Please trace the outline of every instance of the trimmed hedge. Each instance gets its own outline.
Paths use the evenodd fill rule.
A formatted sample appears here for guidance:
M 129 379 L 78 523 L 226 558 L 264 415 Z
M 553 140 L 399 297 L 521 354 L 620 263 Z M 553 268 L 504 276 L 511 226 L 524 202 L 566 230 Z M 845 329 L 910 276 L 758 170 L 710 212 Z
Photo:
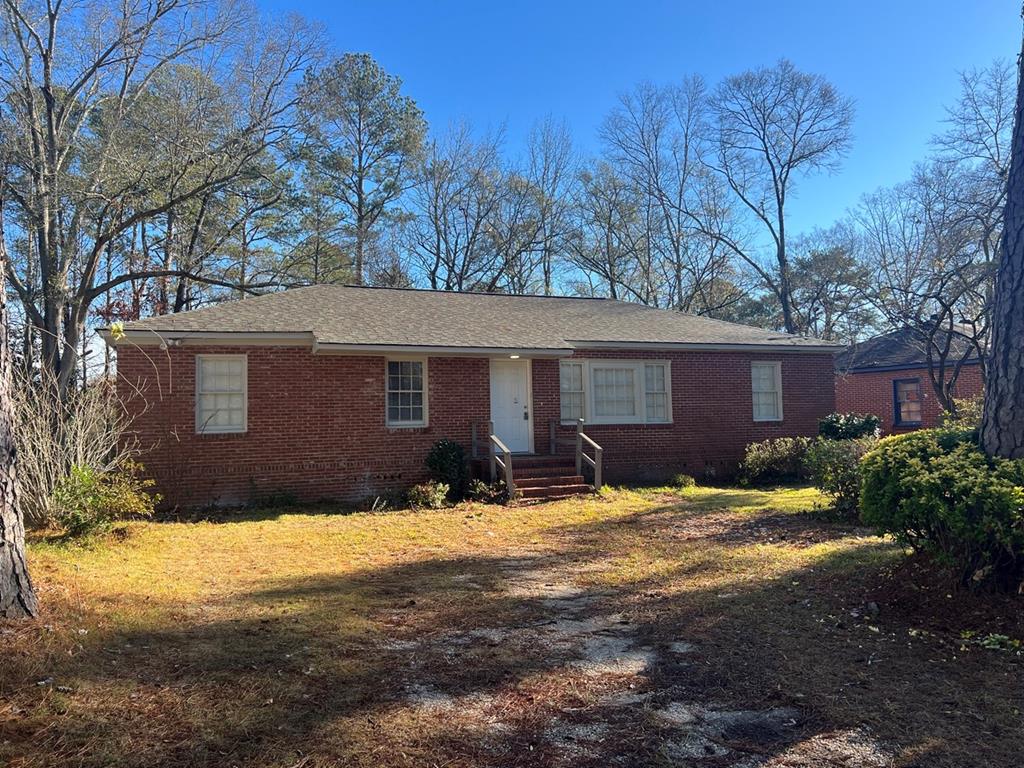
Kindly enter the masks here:
M 1024 577 L 1024 461 L 993 458 L 986 455 L 974 441 L 972 431 L 933 429 L 885 438 L 863 458 L 861 506 L 863 521 L 896 538 L 898 542 L 929 554 L 947 565 L 964 585 L 989 584 L 1005 588 L 1016 588 Z

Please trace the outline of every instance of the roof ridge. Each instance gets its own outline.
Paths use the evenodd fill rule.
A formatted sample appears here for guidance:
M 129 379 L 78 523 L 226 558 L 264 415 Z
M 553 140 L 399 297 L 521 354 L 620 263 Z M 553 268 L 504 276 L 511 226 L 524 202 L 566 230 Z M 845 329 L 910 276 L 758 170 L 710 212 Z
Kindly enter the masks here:
M 520 294 L 484 291 L 475 291 L 427 288 L 412 286 L 372 286 L 347 283 L 321 283 L 308 286 L 300 286 L 299 289 L 318 287 L 345 288 L 380 291 L 400 291 L 414 293 L 428 293 L 444 295 L 465 295 L 494 297 L 517 298 L 558 299 L 628 303 L 607 297 L 593 296 L 585 296 L 530 294 Z

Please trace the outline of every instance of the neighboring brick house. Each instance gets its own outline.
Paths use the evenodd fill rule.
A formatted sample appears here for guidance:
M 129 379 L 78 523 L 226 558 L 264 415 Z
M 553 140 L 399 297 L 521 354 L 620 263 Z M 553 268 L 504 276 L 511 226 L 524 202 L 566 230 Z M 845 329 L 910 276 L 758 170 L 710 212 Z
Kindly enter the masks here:
M 582 481 L 574 467 L 577 420 L 583 417 L 585 433 L 602 447 L 605 479 L 628 481 L 684 472 L 699 476 L 732 474 L 748 442 L 778 436 L 816 433 L 818 419 L 834 410 L 833 359 L 836 348 L 819 341 L 613 300 L 499 295 L 316 285 L 135 322 L 115 341 L 119 386 L 134 414 L 133 428 L 147 452 L 142 460 L 168 502 L 184 506 L 231 505 L 287 493 L 303 500 L 332 499 L 357 500 L 404 487 L 425 478 L 424 457 L 437 439 L 450 438 L 477 452 L 484 468 L 493 433 L 512 453 L 516 482 L 527 496 L 576 489 Z
M 874 414 L 880 418 L 882 431 L 886 434 L 937 426 L 944 410 L 934 390 L 923 345 L 912 329 L 904 328 L 851 346 L 836 357 L 836 406 L 838 411 Z M 976 356 L 970 354 L 967 342 L 960 338 L 954 338 L 948 366 L 952 367 L 955 361 L 965 360 L 954 386 L 955 396 L 961 398 L 980 396 L 983 391 L 982 369 Z

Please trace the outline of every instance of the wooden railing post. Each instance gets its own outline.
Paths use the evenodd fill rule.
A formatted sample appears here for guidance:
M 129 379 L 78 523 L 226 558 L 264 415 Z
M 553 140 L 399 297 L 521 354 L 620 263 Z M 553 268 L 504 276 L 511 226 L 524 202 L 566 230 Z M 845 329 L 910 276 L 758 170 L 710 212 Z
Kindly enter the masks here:
M 515 494 L 515 486 L 513 472 L 511 452 L 506 449 L 503 453 L 505 479 L 508 496 L 510 500 L 514 498 Z
M 487 449 L 489 457 L 490 467 L 490 475 L 492 484 L 497 480 L 497 471 L 494 447 L 492 443 L 491 438 L 494 434 L 492 421 L 487 421 L 488 431 Z
M 595 451 L 594 482 L 594 488 L 599 491 L 602 486 L 602 466 L 603 448 L 597 447 Z
M 583 440 L 582 435 L 584 420 L 581 418 L 577 420 L 576 431 L 576 446 L 575 465 L 576 475 L 582 475 Z

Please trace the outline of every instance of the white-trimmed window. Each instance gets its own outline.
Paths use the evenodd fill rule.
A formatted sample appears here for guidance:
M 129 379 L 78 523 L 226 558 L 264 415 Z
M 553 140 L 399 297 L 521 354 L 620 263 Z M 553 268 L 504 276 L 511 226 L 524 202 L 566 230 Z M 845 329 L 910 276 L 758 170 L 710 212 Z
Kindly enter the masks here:
M 667 385 L 668 377 L 666 364 L 645 364 L 645 394 L 646 422 L 669 422 L 669 395 Z
M 753 421 L 779 421 L 783 419 L 782 401 L 781 362 L 753 362 L 751 366 Z
M 562 361 L 560 371 L 561 419 L 566 423 L 582 418 L 593 424 L 671 423 L 671 384 L 670 363 L 661 361 L 623 360 L 596 360 L 582 361 Z
M 582 363 L 565 361 L 560 364 L 560 396 L 561 418 L 562 422 L 572 422 L 585 417 L 584 367 Z
M 196 356 L 196 430 L 198 434 L 243 433 L 247 428 L 247 360 L 245 355 L 200 355 Z
M 426 361 L 422 359 L 389 359 L 386 363 L 387 368 L 386 379 L 386 422 L 389 427 L 418 427 L 427 425 L 427 376 Z

